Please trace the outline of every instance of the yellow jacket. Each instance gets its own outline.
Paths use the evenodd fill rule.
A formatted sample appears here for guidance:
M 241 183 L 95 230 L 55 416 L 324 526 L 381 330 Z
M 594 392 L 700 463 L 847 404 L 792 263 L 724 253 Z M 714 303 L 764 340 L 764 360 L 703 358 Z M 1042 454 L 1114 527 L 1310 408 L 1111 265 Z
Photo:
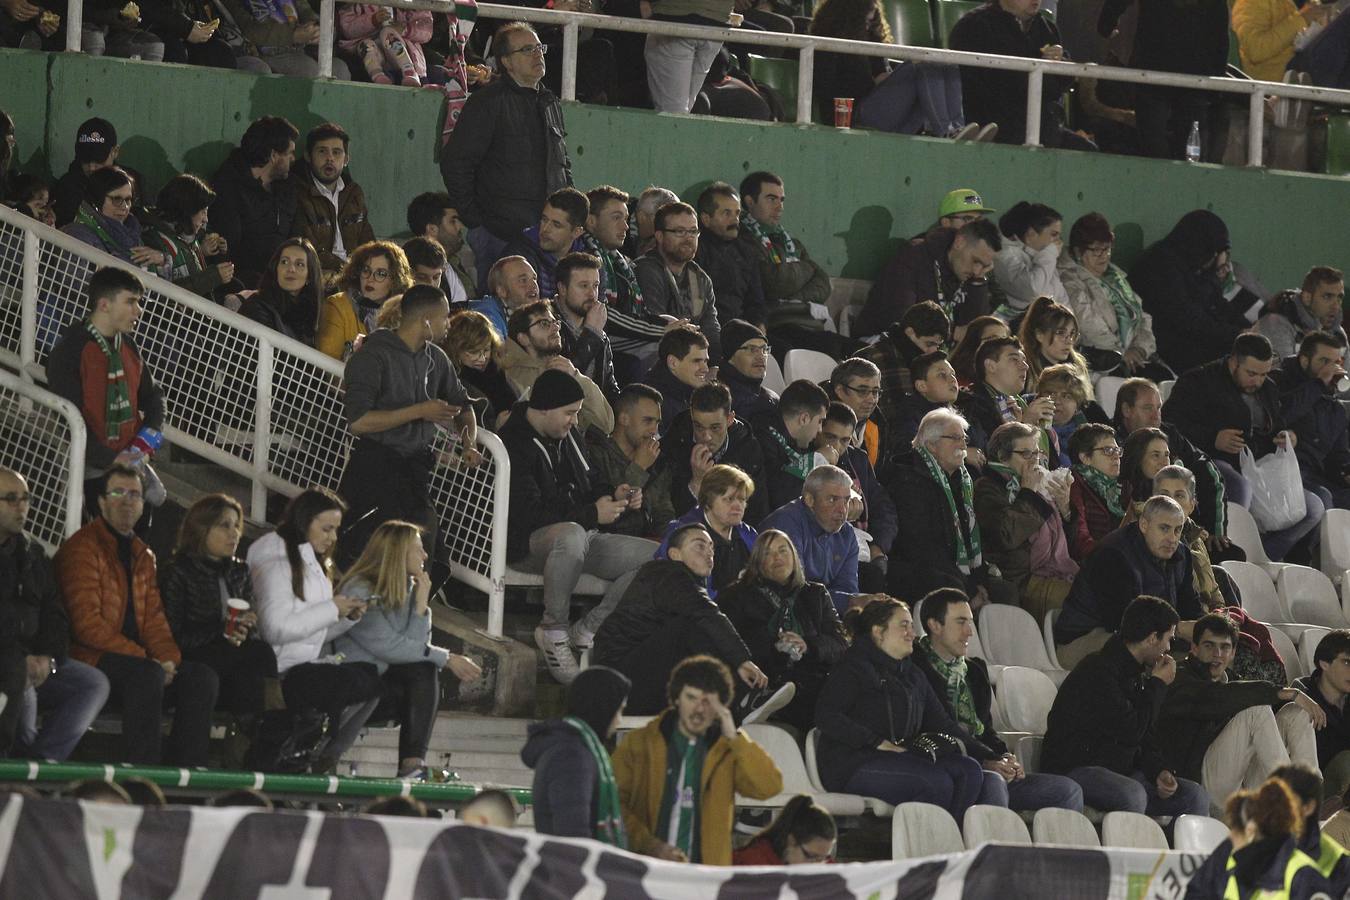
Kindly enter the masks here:
M 364 323 L 357 317 L 353 304 L 345 292 L 325 296 L 320 311 L 315 342 L 316 349 L 341 362 L 351 355 L 356 338 L 367 333 Z
M 771 757 L 741 729 L 732 737 L 721 736 L 709 747 L 703 765 L 698 813 L 701 864 L 726 866 L 732 864 L 732 833 L 736 793 L 762 800 L 782 792 L 782 775 Z M 655 834 L 666 778 L 668 733 L 676 727 L 675 710 L 669 709 L 643 727 L 626 735 L 613 755 L 613 769 L 618 786 L 629 846 L 634 852 L 650 855 L 663 838 Z
M 1291 0 L 1236 0 L 1231 11 L 1232 28 L 1238 39 L 1240 59 L 1244 71 L 1256 80 L 1281 82 L 1288 63 L 1294 54 L 1293 40 L 1308 24 Z

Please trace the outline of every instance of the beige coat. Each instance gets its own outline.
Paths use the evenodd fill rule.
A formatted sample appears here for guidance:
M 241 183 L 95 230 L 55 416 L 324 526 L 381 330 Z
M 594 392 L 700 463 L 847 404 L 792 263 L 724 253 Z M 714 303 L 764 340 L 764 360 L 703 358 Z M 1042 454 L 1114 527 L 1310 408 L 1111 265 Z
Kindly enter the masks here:
M 546 367 L 547 360 L 534 358 L 514 340 L 506 340 L 501 367 L 508 380 L 522 399 L 528 398 L 531 386 Z M 583 389 L 584 397 L 578 425 L 583 434 L 591 426 L 599 428 L 607 435 L 613 431 L 615 422 L 614 413 L 599 387 L 588 377 L 579 373 L 574 376 Z

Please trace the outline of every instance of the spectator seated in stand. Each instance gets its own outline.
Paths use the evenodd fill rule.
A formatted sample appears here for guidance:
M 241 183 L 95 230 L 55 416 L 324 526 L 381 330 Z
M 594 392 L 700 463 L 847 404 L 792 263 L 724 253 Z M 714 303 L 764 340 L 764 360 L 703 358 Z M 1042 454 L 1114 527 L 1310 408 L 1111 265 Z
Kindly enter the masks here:
M 972 445 L 987 454 L 987 445 L 993 433 L 1001 426 L 1010 423 L 1022 423 L 1034 428 L 1038 444 L 1050 469 L 1060 466 L 1058 438 L 1052 428 L 1055 402 L 1048 397 L 1038 396 L 1029 401 L 1022 395 L 1030 367 L 1021 344 L 1015 337 L 986 339 L 980 346 L 975 357 L 976 380 L 969 393 L 962 396 L 957 407 L 970 424 L 969 433 Z
M 378 328 L 378 317 L 382 307 L 390 298 L 403 295 L 414 283 L 408 260 L 402 249 L 390 241 L 373 241 L 353 247 L 334 285 L 340 292 L 325 296 L 320 307 L 315 344 L 317 350 L 344 363 L 353 353 L 358 340 Z
M 509 239 L 502 251 L 502 256 L 518 256 L 528 262 L 537 275 L 540 297 L 553 298 L 557 292 L 555 272 L 560 260 L 569 253 L 585 251 L 585 243 L 581 240 L 589 213 L 589 203 L 586 195 L 572 187 L 565 187 L 549 195 L 537 222 Z
M 710 598 L 717 600 L 722 589 L 739 577 L 751 555 L 757 534 L 756 529 L 744 522 L 745 513 L 755 490 L 755 483 L 745 472 L 733 465 L 718 464 L 711 467 L 700 478 L 696 505 L 679 518 L 670 522 L 665 532 L 665 540 L 657 552 L 658 557 L 665 557 L 670 536 L 688 524 L 698 524 L 708 532 L 714 544 L 714 564 L 706 585 Z
M 320 33 L 318 13 L 310 3 L 301 1 L 292 5 L 279 2 L 252 4 L 244 0 L 221 0 L 227 17 L 240 31 L 240 46 L 254 46 L 258 57 L 272 73 L 312 79 L 318 77 L 317 49 Z M 336 80 L 350 80 L 351 76 L 347 63 L 335 54 L 332 63 L 332 77 Z
M 1033 302 L 1044 296 L 1057 303 L 1067 305 L 1069 298 L 1057 272 L 1056 262 L 1061 253 L 1062 215 L 1046 204 L 1020 201 L 1001 216 L 998 222 L 1004 245 L 995 258 L 993 278 L 1003 295 L 1003 301 L 995 314 L 1012 324 L 1019 321 Z
M 703 190 L 698 199 L 697 206 L 701 235 L 695 260 L 709 276 L 714 286 L 719 320 L 725 329 L 729 327 L 732 320 L 740 320 L 762 331 L 765 326 L 767 314 L 764 289 L 759 266 L 761 251 L 759 246 L 740 240 L 742 210 L 740 197 L 730 184 L 718 181 Z M 738 349 L 725 343 L 728 339 L 724 334 L 723 353 L 728 361 Z
M 1345 699 L 1350 693 L 1350 629 L 1335 629 L 1323 636 L 1316 646 L 1313 659 L 1314 672 L 1294 681 L 1293 686 L 1314 699 L 1326 714 L 1326 726 L 1316 731 L 1318 765 L 1325 780 L 1323 799 L 1341 797 L 1350 786 L 1350 722 L 1345 717 L 1343 710 Z
M 140 222 L 131 210 L 136 201 L 134 181 L 125 170 L 115 166 L 96 170 L 87 177 L 83 199 L 76 212 L 73 221 L 63 227 L 63 232 L 93 247 L 166 279 L 172 275 L 171 261 L 166 253 L 145 244 Z
M 1040 297 L 1035 300 L 1022 318 L 1018 336 L 1028 363 L 1028 386 L 1034 386 L 1045 368 L 1055 365 L 1068 365 L 1075 369 L 1083 383 L 1085 394 L 1091 399 L 1090 372 L 1086 361 L 1075 348 L 1079 338 L 1078 324 L 1072 310 L 1046 297 Z
M 1301 289 L 1282 291 L 1269 302 L 1268 311 L 1257 320 L 1256 329 L 1270 341 L 1275 354 L 1282 360 L 1296 355 L 1303 340 L 1312 332 L 1319 331 L 1330 333 L 1346 341 L 1346 333 L 1342 325 L 1345 296 L 1344 276 L 1340 270 L 1325 266 L 1314 266 L 1305 276 Z
M 317 338 L 320 311 L 323 303 L 323 278 L 316 252 L 305 238 L 288 238 L 281 243 L 263 271 L 257 291 L 245 291 L 233 298 L 226 297 L 226 305 L 238 304 L 240 314 L 287 337 L 312 346 Z
M 688 325 L 679 325 L 668 330 L 660 340 L 653 367 L 639 380 L 660 392 L 663 398 L 661 421 L 663 437 L 672 428 L 676 416 L 688 409 L 693 391 L 708 382 L 710 363 L 708 338 L 697 329 Z
M 625 242 L 629 235 L 628 194 L 612 186 L 603 185 L 588 192 L 589 212 L 585 234 L 581 238 L 586 251 L 601 260 L 600 295 L 607 308 L 606 332 L 611 339 L 618 366 L 617 376 L 625 386 L 640 374 L 642 361 L 653 353 L 665 330 L 665 323 L 644 314 L 645 303 L 633 260 L 624 252 Z
M 403 244 L 401 248 L 408 261 L 413 283 L 439 288 L 450 299 L 446 289 L 450 286 L 446 276 L 447 262 L 445 252 L 439 243 L 429 238 L 420 237 L 411 239 Z M 450 304 L 454 306 L 453 299 Z
M 960 336 L 954 337 L 955 345 L 950 354 L 950 361 L 957 376 L 959 385 L 963 388 L 971 388 L 977 383 L 975 357 L 979 347 L 986 341 L 996 338 L 1004 338 L 1013 336 L 1008 325 L 994 315 L 982 315 L 972 320 L 969 325 L 953 329 L 954 334 L 960 333 Z
M 1168 465 L 1158 470 L 1152 481 L 1151 496 L 1168 497 L 1176 501 L 1188 518 L 1183 527 L 1181 539 L 1191 554 L 1194 589 L 1202 608 L 1212 611 L 1217 607 L 1240 605 L 1236 589 L 1225 571 L 1213 565 L 1210 554 L 1214 541 L 1211 535 L 1192 518 L 1196 508 L 1196 478 L 1187 468 L 1177 465 Z M 1147 501 L 1142 499 L 1129 506 L 1123 527 L 1127 527 L 1140 516 Z
M 338 49 L 355 57 L 372 83 L 389 85 L 396 82 L 404 86 L 417 88 L 431 81 L 423 47 L 433 38 L 433 15 L 430 10 L 400 9 L 370 4 L 352 4 L 343 6 L 338 12 L 338 24 L 342 38 L 337 44 Z
M 831 401 L 841 403 L 852 411 L 855 420 L 849 446 L 860 451 L 879 478 L 888 478 L 896 457 L 907 451 L 894 443 L 891 431 L 891 422 L 881 410 L 881 402 L 885 392 L 881 372 L 878 366 L 869 360 L 858 357 L 851 357 L 839 363 L 832 371 L 827 387 Z
M 690 395 L 689 408 L 678 414 L 666 433 L 663 465 L 669 473 L 670 497 L 675 515 L 683 515 L 696 501 L 701 492 L 701 480 L 711 468 L 720 464 L 736 467 L 745 473 L 760 490 L 749 496 L 745 516 L 749 525 L 756 525 L 771 509 L 764 485 L 764 453 L 751 428 L 732 411 L 732 396 L 724 383 L 711 382 L 697 387 Z
M 166 254 L 172 282 L 207 299 L 215 299 L 218 291 L 234 283 L 234 263 L 227 260 L 228 246 L 218 233 L 208 231 L 209 209 L 216 195 L 203 181 L 194 175 L 182 174 L 171 179 L 159 192 L 155 210 L 147 212 L 147 218 L 143 225 L 143 235 L 148 244 Z
M 1059 451 L 1056 467 L 1070 467 L 1074 462 L 1069 447 L 1071 439 L 1081 426 L 1091 423 L 1108 425 L 1109 419 L 1100 405 L 1090 398 L 1090 383 L 1084 370 L 1073 364 L 1055 364 L 1043 369 L 1035 383 L 1035 396 L 1049 398 L 1053 404 L 1053 414 L 1050 426 L 1055 435 Z
M 364 190 L 350 177 L 349 135 L 341 126 L 331 122 L 326 122 L 308 131 L 304 158 L 288 176 L 296 201 L 295 217 L 290 224 L 290 235 L 307 238 L 318 252 L 326 281 L 334 281 L 356 248 L 374 241 L 375 235 L 369 220 Z M 351 7 L 344 7 L 340 15 L 347 15 Z
M 776 413 L 768 414 L 753 424 L 755 437 L 763 451 L 764 471 L 761 487 L 767 495 L 768 509 L 777 509 L 801 497 L 803 481 L 816 465 L 815 442 L 828 409 L 829 401 L 825 391 L 805 379 L 792 382 L 783 390 Z
M 1121 449 L 1117 444 L 1114 430 L 1108 425 L 1089 423 L 1079 427 L 1067 444 L 1072 463 L 1070 550 L 1074 560 L 1082 564 L 1100 541 L 1119 527 L 1126 512 L 1118 479 L 1121 467 Z
M 733 864 L 739 866 L 787 866 L 825 863 L 833 860 L 837 833 L 836 826 L 831 814 L 806 794 L 798 794 L 788 802 L 769 825 L 753 837 L 747 845 L 733 852 Z
M 498 334 L 504 341 L 507 337 L 507 325 L 509 317 L 523 306 L 539 301 L 541 297 L 537 273 L 522 256 L 506 256 L 496 261 L 487 271 L 485 282 L 488 292 L 486 296 L 469 302 L 468 309 L 484 314 L 489 318 Z
M 915 392 L 913 365 L 921 356 L 942 350 L 951 336 L 951 323 L 940 306 L 931 301 L 920 301 L 909 308 L 898 321 L 887 328 L 876 342 L 857 351 L 855 357 L 872 362 L 879 371 L 881 393 L 877 405 L 881 420 L 895 428 L 901 420 L 904 401 Z M 908 444 L 900 443 L 901 450 Z
M 671 467 L 656 436 L 661 424 L 661 394 L 654 389 L 640 384 L 630 384 L 620 392 L 615 405 L 615 429 L 608 434 L 593 426 L 586 431 L 588 457 L 599 477 L 607 483 L 628 485 L 642 490 L 644 501 L 651 527 L 658 532 L 677 515 L 672 502 Z
M 442 282 L 438 283 L 454 308 L 477 296 L 477 275 L 465 267 L 462 255 L 465 243 L 462 224 L 457 210 L 446 193 L 426 192 L 416 196 L 408 205 L 406 216 L 408 226 L 415 238 L 424 238 L 439 245 L 446 258 Z M 415 276 L 417 263 L 413 263 Z M 405 244 L 405 253 L 410 252 Z
M 563 257 L 556 265 L 554 309 L 559 321 L 562 352 L 580 371 L 598 385 L 610 403 L 616 402 L 619 392 L 611 343 L 604 329 L 609 309 L 598 298 L 601 264 L 598 258 L 585 253 L 573 252 Z
M 12 173 L 7 177 L 8 185 L 5 201 L 18 211 L 50 227 L 55 227 L 56 221 L 51 201 L 51 192 L 47 182 L 37 176 L 25 173 Z
M 858 542 L 853 528 L 847 520 L 852 490 L 852 477 L 837 466 L 823 465 L 811 470 L 803 483 L 801 496 L 777 509 L 760 523 L 761 530 L 777 529 L 788 535 L 799 554 L 807 579 L 825 584 L 831 595 L 837 612 L 844 613 L 858 600 Z
M 240 145 L 233 150 L 212 178 L 211 185 L 217 196 L 210 211 L 216 228 L 225 240 L 238 277 L 247 288 L 257 287 L 275 255 L 291 232 L 298 206 L 294 186 L 288 179 L 294 160 L 298 130 L 284 118 L 265 116 L 251 123 L 241 139 Z
M 656 316 L 669 323 L 683 320 L 707 338 L 710 359 L 721 360 L 720 326 L 713 283 L 708 275 L 694 260 L 699 244 L 698 220 L 694 208 L 682 201 L 664 205 L 657 211 L 654 221 L 655 247 L 634 262 L 647 316 Z M 666 353 L 658 346 L 658 368 Z
M 782 178 L 767 171 L 758 171 L 745 176 L 740 185 L 742 208 L 738 241 L 755 251 L 766 308 L 766 332 L 777 340 L 781 339 L 790 346 L 800 345 L 801 331 L 816 332 L 832 317 L 825 305 L 831 293 L 830 279 L 824 269 L 811 258 L 800 238 L 792 236 L 781 224 L 785 203 L 785 190 Z
M 922 421 L 930 412 L 940 409 L 956 412 L 955 405 L 962 394 L 956 374 L 947 355 L 940 350 L 918 356 L 913 362 L 909 371 L 913 374 L 913 393 L 907 395 L 900 401 L 897 419 L 893 420 L 894 442 L 899 451 L 895 472 L 903 467 L 907 449 L 912 446 Z M 978 449 L 966 447 L 966 458 L 976 471 L 983 466 L 984 456 Z M 968 424 L 962 426 L 963 433 L 968 432 Z
M 851 445 L 855 432 L 856 417 L 851 407 L 839 402 L 830 403 L 826 418 L 814 443 L 817 458 L 840 468 L 850 475 L 854 500 L 851 504 L 849 519 L 859 540 L 860 567 L 859 574 L 860 590 L 865 593 L 876 593 L 885 591 L 890 552 L 898 530 L 895 505 L 889 494 L 881 485 L 863 449 Z
M 1279 388 L 1282 416 L 1297 439 L 1296 446 L 1304 487 L 1318 495 L 1326 508 L 1350 508 L 1350 441 L 1347 437 L 1347 412 L 1336 394 L 1345 375 L 1344 361 L 1346 350 L 1345 338 L 1341 334 L 1315 331 L 1304 337 L 1297 356 L 1283 361 L 1280 371 L 1272 374 Z
M 472 400 L 483 400 L 486 406 L 478 410 L 478 415 L 489 430 L 498 431 L 519 398 L 518 394 L 498 365 L 497 358 L 504 344 L 487 317 L 477 312 L 462 309 L 451 316 L 442 345 L 457 375 Z
M 507 339 L 500 366 L 514 390 L 522 397 L 529 396 L 538 378 L 546 371 L 559 371 L 573 379 L 583 394 L 580 422 L 582 429 L 597 427 L 606 432 L 612 431 L 614 423 L 613 412 L 600 387 L 577 369 L 567 357 L 562 355 L 561 322 L 553 313 L 549 303 L 541 300 L 524 305 L 513 312 L 508 324 Z
M 762 329 L 746 321 L 733 318 L 723 323 L 722 342 L 725 359 L 724 365 L 719 369 L 718 380 L 730 390 L 734 412 L 741 421 L 750 422 L 776 411 L 779 401 L 778 393 L 765 387 L 763 383 L 772 349 Z

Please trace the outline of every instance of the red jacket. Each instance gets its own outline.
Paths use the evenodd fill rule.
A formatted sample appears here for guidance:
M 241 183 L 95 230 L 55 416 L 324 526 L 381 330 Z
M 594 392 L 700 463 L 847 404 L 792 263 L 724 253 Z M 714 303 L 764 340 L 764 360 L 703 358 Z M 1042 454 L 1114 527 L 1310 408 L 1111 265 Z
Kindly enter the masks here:
M 154 552 L 137 537 L 132 542 L 132 578 L 134 610 L 140 642 L 133 642 L 122 633 L 126 610 L 128 579 L 119 559 L 116 538 L 101 518 L 86 525 L 62 545 L 54 560 L 62 593 L 71 622 L 72 636 L 70 656 L 93 666 L 107 652 L 177 664 L 181 662 L 181 655 L 165 615 L 159 592 Z
M 743 848 L 733 851 L 733 866 L 781 866 L 785 864 L 773 849 L 771 842 L 768 838 L 758 838 Z
M 1067 528 L 1071 555 L 1076 562 L 1082 563 L 1094 548 L 1097 542 L 1120 526 L 1121 520 L 1110 512 L 1104 500 L 1091 489 L 1082 477 L 1074 472 L 1070 492 L 1071 518 Z

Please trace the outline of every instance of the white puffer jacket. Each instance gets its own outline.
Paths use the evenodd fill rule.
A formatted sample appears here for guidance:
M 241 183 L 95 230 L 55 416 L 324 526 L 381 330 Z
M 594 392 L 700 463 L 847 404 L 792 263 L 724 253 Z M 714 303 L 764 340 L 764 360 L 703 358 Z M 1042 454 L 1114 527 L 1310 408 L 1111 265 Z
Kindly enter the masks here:
M 338 608 L 333 599 L 333 589 L 309 542 L 300 546 L 300 553 L 304 568 L 303 580 L 304 598 L 296 597 L 293 590 L 291 568 L 283 538 L 274 531 L 254 542 L 246 554 L 262 637 L 274 648 L 280 674 L 297 665 L 315 661 L 322 653 L 325 643 L 351 628 L 354 622 L 340 617 Z

